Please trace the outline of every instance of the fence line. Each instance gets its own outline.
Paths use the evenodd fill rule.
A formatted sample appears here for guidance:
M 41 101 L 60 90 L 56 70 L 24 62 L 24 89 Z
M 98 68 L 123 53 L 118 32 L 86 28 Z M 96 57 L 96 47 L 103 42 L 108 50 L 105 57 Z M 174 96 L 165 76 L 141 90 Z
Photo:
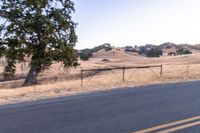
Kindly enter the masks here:
M 84 74 L 84 72 L 95 72 L 94 75 L 91 76 L 94 76 L 98 73 L 104 71 L 120 70 L 122 70 L 122 82 L 125 82 L 125 70 L 132 69 L 144 69 L 149 68 L 155 75 L 155 72 L 150 68 L 160 68 L 160 75 L 158 76 L 162 77 L 163 71 L 163 66 L 162 64 L 160 65 L 154 65 L 140 66 L 136 66 L 120 67 L 108 67 L 104 68 L 92 69 L 81 69 L 81 73 L 80 71 L 81 77 L 81 86 L 83 86 Z
M 59 69 L 60 73 L 51 75 L 50 78 L 47 74 L 48 77 L 40 77 L 40 79 L 39 79 L 41 82 L 49 80 L 52 81 L 54 80 L 57 81 L 61 79 L 64 80 L 72 79 L 81 80 L 81 86 L 85 85 L 89 82 L 91 82 L 91 79 L 95 79 L 97 74 L 101 73 L 102 74 L 97 76 L 103 76 L 108 74 L 109 76 L 113 76 L 112 78 L 114 82 L 117 80 L 117 82 L 128 82 L 131 80 L 140 80 L 141 77 L 143 81 L 143 73 L 148 74 L 149 74 L 149 72 L 145 70 L 145 71 L 142 70 L 142 75 L 141 73 L 137 75 L 135 74 L 141 69 L 146 69 L 151 70 L 150 73 L 154 75 L 153 78 L 160 78 L 163 80 L 167 79 L 171 80 L 173 78 L 181 79 L 179 78 L 189 79 L 193 79 L 200 78 L 200 64 L 178 64 L 154 65 L 134 66 L 114 66 L 98 68 L 87 69 L 85 68 L 76 70 L 75 73 L 69 75 L 64 77 L 65 76 L 62 76 L 67 74 L 62 70 L 61 69 L 63 66 L 60 64 L 58 64 L 58 68 L 56 69 Z M 22 73 L 24 74 L 15 74 L 14 78 L 9 79 L 10 81 L 14 80 L 23 79 L 26 77 L 26 73 Z M 4 79 L 3 78 L 3 74 L 4 73 L 0 74 L 0 83 L 4 81 L 9 81 Z M 129 71 L 128 72 L 129 69 L 134 69 Z M 60 75 L 61 71 L 63 75 Z M 97 77 L 97 80 L 99 80 L 99 77 Z M 21 67 L 18 68 L 22 68 L 22 65 Z M 24 70 L 24 65 L 23 68 Z

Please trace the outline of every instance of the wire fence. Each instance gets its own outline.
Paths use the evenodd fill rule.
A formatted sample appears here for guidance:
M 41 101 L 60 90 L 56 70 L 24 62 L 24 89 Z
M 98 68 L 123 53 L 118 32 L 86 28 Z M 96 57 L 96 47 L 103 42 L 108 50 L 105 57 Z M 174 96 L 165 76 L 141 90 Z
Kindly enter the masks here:
M 53 65 L 46 70 L 39 74 L 38 79 L 39 83 L 43 84 L 50 83 L 54 83 L 62 81 L 80 80 L 80 86 L 94 86 L 103 85 L 103 86 L 122 83 L 124 84 L 129 83 L 133 83 L 137 84 L 144 83 L 150 83 L 155 81 L 170 80 L 200 79 L 200 64 L 196 64 L 170 65 L 154 65 L 134 66 L 114 67 L 110 67 L 87 69 L 79 67 L 75 68 L 71 68 L 65 67 L 62 63 L 58 62 L 54 62 Z M 5 62 L 2 60 L 0 60 L 0 88 L 5 86 L 6 82 L 11 88 L 19 87 L 23 81 L 25 79 L 30 68 L 30 62 L 22 62 L 16 64 L 16 74 L 8 81 L 14 81 L 15 84 L 11 85 L 11 83 L 7 83 L 8 79 L 6 81 L 3 76 L 3 70 L 5 66 Z M 16 85 L 16 81 L 19 82 L 19 85 Z
M 100 73 L 105 73 L 103 74 L 107 75 L 107 78 L 112 78 L 112 79 L 121 77 L 122 82 L 129 81 L 136 73 L 139 69 L 147 69 L 151 70 L 152 74 L 153 73 L 160 78 L 161 76 L 162 78 L 162 65 L 153 65 L 149 66 L 137 66 L 121 67 L 114 67 L 106 68 L 90 69 L 81 69 L 81 86 L 85 85 L 84 84 L 84 72 L 94 72 L 94 74 L 88 79 L 87 79 L 86 83 L 87 83 L 95 76 Z M 159 73 L 152 68 L 160 68 Z M 128 73 L 125 72 L 127 71 Z M 132 70 L 134 71 L 131 71 Z
M 81 71 L 81 86 L 88 86 L 92 85 L 94 86 L 99 84 L 103 84 L 108 85 L 120 83 L 130 83 L 141 84 L 150 83 L 158 81 L 160 82 L 165 81 L 180 81 L 185 80 L 200 79 L 200 64 L 189 64 L 191 65 L 186 64 L 182 65 L 176 65 L 178 64 L 174 65 L 158 65 L 148 66 L 128 67 L 124 67 L 108 68 L 88 69 L 84 70 L 83 68 Z M 89 72 L 92 73 L 93 71 L 93 75 L 89 77 L 85 76 L 83 76 Z

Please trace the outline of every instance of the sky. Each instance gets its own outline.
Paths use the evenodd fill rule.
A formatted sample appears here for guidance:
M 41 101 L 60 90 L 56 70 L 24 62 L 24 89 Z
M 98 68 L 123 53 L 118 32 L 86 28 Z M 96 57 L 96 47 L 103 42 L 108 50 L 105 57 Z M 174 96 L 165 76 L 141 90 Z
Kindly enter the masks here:
M 76 31 L 78 36 L 78 41 L 76 45 L 77 49 L 89 48 L 106 43 L 110 43 L 112 45 L 122 47 L 122 46 L 133 45 L 131 46 L 138 45 L 153 44 L 157 45 L 161 44 L 165 42 L 171 42 L 179 44 L 183 43 L 196 44 L 200 44 L 200 0 L 73 0 L 75 4 L 75 12 L 73 15 L 73 20 L 78 23 Z

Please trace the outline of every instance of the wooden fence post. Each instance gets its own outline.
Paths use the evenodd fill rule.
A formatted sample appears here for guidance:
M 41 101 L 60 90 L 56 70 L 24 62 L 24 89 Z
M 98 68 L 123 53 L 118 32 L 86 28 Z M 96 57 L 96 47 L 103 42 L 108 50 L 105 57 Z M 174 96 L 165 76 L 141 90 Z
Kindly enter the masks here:
M 81 67 L 81 87 L 83 87 L 83 71 Z
M 163 65 L 161 63 L 160 75 L 161 78 L 163 74 Z
M 125 67 L 123 67 L 123 70 L 122 81 L 125 82 Z
M 189 75 L 189 65 L 187 65 L 187 78 Z

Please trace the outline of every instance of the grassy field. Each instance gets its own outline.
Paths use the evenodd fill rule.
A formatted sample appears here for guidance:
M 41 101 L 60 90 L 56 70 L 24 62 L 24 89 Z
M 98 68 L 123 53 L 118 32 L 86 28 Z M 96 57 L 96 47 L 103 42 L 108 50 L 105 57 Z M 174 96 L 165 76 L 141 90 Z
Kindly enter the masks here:
M 28 87 L 21 87 L 25 76 L 28 72 L 29 68 L 27 63 L 23 63 L 17 64 L 17 69 L 16 74 L 22 79 L 11 81 L 0 82 L 0 103 L 3 104 L 13 102 L 29 101 L 53 97 L 57 97 L 76 94 L 81 93 L 87 93 L 93 91 L 109 90 L 114 88 L 121 87 L 125 87 L 159 83 L 168 82 L 175 82 L 200 79 L 200 53 L 197 52 L 190 55 L 178 56 L 169 56 L 157 58 L 148 58 L 140 56 L 136 54 L 131 54 L 116 50 L 113 55 L 113 51 L 107 52 L 103 50 L 95 54 L 93 58 L 89 61 L 83 62 L 79 61 L 81 65 L 76 68 L 65 68 L 59 63 L 55 63 L 47 70 L 41 73 L 38 78 L 39 84 L 40 85 Z M 144 69 L 131 69 L 125 71 L 125 82 L 122 82 L 122 70 L 116 70 L 101 72 L 94 76 L 89 76 L 83 79 L 83 87 L 81 87 L 80 74 L 80 69 L 103 68 L 108 67 L 131 66 L 156 65 L 163 64 L 163 74 L 160 78 L 160 68 Z M 3 71 L 4 63 L 0 63 L 0 73 L 4 72 Z M 108 59 L 110 61 L 101 61 L 104 59 Z M 88 74 L 86 75 L 93 75 L 92 73 Z

